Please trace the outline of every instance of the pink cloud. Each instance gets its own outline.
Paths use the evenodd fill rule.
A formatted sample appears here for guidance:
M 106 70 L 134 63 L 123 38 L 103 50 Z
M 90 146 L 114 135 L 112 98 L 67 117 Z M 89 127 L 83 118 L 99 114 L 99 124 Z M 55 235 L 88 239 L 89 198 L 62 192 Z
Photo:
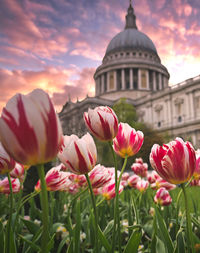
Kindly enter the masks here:
M 4 69 L 0 69 L 0 91 L 1 89 L 0 98 L 0 111 L 2 108 L 11 97 L 17 93 L 21 93 L 25 94 L 37 88 L 41 88 L 48 92 L 52 98 L 58 111 L 61 109 L 63 104 L 65 104 L 69 94 L 73 100 L 77 98 L 82 99 L 88 94 L 90 95 L 94 95 L 94 83 L 93 76 L 95 69 L 93 68 L 84 68 L 83 70 L 79 70 L 75 67 L 72 66 L 71 68 L 51 67 L 47 67 L 40 71 L 28 71 L 14 70 L 12 71 Z M 76 76 L 77 77 L 72 79 L 72 76 Z
M 21 49 L 29 51 L 38 55 L 41 57 L 51 58 L 54 55 L 56 55 L 67 52 L 68 48 L 69 39 L 57 33 L 55 34 L 49 34 L 49 37 L 46 36 L 45 29 L 44 30 L 35 23 L 33 16 L 33 12 L 30 12 L 30 10 L 24 10 L 22 6 L 18 1 L 8 0 L 1 3 L 1 16 L 0 14 L 1 31 L 6 37 L 8 42 L 13 44 L 17 47 L 21 48 Z M 12 18 L 8 18 L 8 16 L 12 16 Z

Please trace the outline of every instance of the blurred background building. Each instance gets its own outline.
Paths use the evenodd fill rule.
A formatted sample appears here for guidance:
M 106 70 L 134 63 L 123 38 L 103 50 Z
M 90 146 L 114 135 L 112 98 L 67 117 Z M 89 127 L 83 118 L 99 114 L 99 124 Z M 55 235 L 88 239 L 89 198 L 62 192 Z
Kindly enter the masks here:
M 69 98 L 59 115 L 63 128 L 64 134 L 69 135 L 73 133 L 80 136 L 87 131 L 83 119 L 83 113 L 90 108 L 95 108 L 96 106 L 105 105 L 111 106 L 121 98 L 127 98 L 127 102 L 133 105 L 136 109 L 140 121 L 148 124 L 161 133 L 166 133 L 172 138 L 179 136 L 185 139 L 189 139 L 197 149 L 200 145 L 200 75 L 186 80 L 173 86 L 168 86 L 169 74 L 167 68 L 162 63 L 155 46 L 151 39 L 146 35 L 137 29 L 136 18 L 132 5 L 130 4 L 127 11 L 125 27 L 123 31 L 119 33 L 112 39 L 108 45 L 101 64 L 96 70 L 94 74 L 95 84 L 95 97 L 86 97 L 84 100 L 73 103 Z

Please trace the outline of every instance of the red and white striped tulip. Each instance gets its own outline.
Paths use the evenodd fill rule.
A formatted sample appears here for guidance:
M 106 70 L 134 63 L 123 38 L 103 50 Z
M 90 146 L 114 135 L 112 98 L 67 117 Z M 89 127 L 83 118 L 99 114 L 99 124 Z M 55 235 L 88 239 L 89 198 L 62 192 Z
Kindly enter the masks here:
M 4 174 L 9 172 L 12 171 L 15 166 L 16 162 L 15 161 L 5 150 L 1 143 L 0 144 L 0 174 Z
M 200 179 L 200 149 L 199 149 L 197 150 L 196 151 L 196 167 L 193 175 L 195 179 Z
M 22 164 L 31 165 L 43 164 L 50 161 L 56 157 L 62 143 L 62 131 L 60 123 L 51 101 L 47 93 L 40 89 L 36 89 L 27 95 L 17 94 L 9 100 L 5 108 L 3 108 L 2 114 L 0 120 L 0 137 L 3 145 L 7 152 L 18 162 Z
M 190 182 L 190 186 L 200 186 L 200 179 L 194 179 Z
M 22 164 L 16 163 L 14 169 L 10 172 L 10 176 L 14 178 L 19 178 L 20 181 L 23 181 L 24 177 L 24 170 L 25 172 L 24 167 Z
M 58 157 L 62 163 L 66 166 L 66 168 L 72 171 L 73 173 L 78 174 L 86 174 L 91 171 L 94 167 L 96 163 L 97 158 L 97 154 L 96 147 L 92 136 L 88 133 L 79 139 L 78 136 L 74 135 L 68 136 L 64 136 L 64 144 L 63 150 L 62 150 L 58 153 Z
M 92 185 L 92 187 L 97 188 L 101 187 L 103 186 L 111 180 L 111 174 L 110 174 L 108 169 L 105 167 L 99 164 L 97 165 L 96 165 L 92 171 L 88 174 Z
M 155 181 L 157 182 L 152 183 L 151 186 L 151 187 L 153 190 L 157 190 L 161 188 L 164 188 L 169 191 L 170 190 L 172 190 L 176 188 L 176 185 L 174 184 L 172 184 L 161 178 L 159 178 Z
M 137 189 L 142 193 L 146 191 L 149 185 L 149 182 L 147 180 L 142 179 L 138 180 L 138 181 L 136 185 L 136 189 Z
M 155 170 L 151 170 L 153 171 L 148 171 L 147 174 L 147 179 L 151 185 L 152 184 L 155 183 L 158 179 L 162 179 L 161 178 Z
M 6 177 L 2 180 L 0 180 L 0 193 L 6 194 L 10 194 L 10 188 L 9 184 L 8 177 Z M 18 193 L 20 190 L 20 182 L 18 178 L 11 178 L 12 189 L 13 193 Z
M 151 189 L 156 190 L 161 189 L 159 188 L 164 188 L 169 191 L 175 189 L 176 187 L 176 185 L 174 184 L 172 184 L 168 182 L 160 177 L 160 178 L 157 179 L 155 183 L 151 184 Z
M 196 160 L 195 151 L 193 147 L 190 142 L 184 142 L 181 138 L 177 138 L 166 145 L 160 146 L 158 144 L 154 144 L 151 150 L 150 159 L 151 166 L 154 168 L 163 179 L 173 184 L 180 184 L 188 181 L 193 175 L 194 171 L 196 167 Z
M 168 191 L 164 188 L 160 188 L 156 193 L 155 198 L 154 196 L 154 201 L 157 205 L 158 204 L 162 206 L 167 206 L 171 204 L 172 200 L 172 199 Z
M 128 185 L 131 187 L 136 188 L 136 186 L 137 182 L 141 179 L 140 178 L 139 176 L 134 174 L 135 175 L 130 176 L 128 179 Z
M 122 175 L 122 180 L 127 181 L 130 176 L 131 175 L 127 172 L 124 172 Z
M 144 137 L 143 133 L 141 131 L 137 131 L 126 123 L 120 123 L 119 126 L 118 134 L 117 135 L 113 140 L 113 146 L 114 150 L 117 154 L 123 158 L 132 156 L 136 154 L 140 149 L 143 143 Z
M 92 134 L 98 139 L 102 141 L 110 141 L 117 135 L 118 129 L 118 120 L 116 115 L 112 109 L 110 107 L 106 106 L 100 106 L 93 109 L 94 110 L 90 109 L 88 111 L 84 113 L 84 120 L 87 127 Z
M 131 168 L 134 173 L 143 178 L 143 177 L 147 177 L 148 164 L 147 163 L 143 163 L 143 161 L 141 157 L 140 159 L 136 159 L 136 162 L 132 164 Z
M 54 167 L 48 171 L 45 177 L 46 183 L 46 187 L 48 191 L 58 191 L 63 189 L 63 186 L 68 178 L 65 172 L 59 171 L 61 170 L 57 167 Z M 41 184 L 39 179 L 35 187 L 36 192 L 41 190 Z
M 107 200 L 110 200 L 114 198 L 116 194 L 115 193 L 115 182 L 116 181 L 112 180 L 102 188 L 102 193 L 103 197 Z M 119 195 L 122 192 L 124 188 L 120 182 L 119 189 Z

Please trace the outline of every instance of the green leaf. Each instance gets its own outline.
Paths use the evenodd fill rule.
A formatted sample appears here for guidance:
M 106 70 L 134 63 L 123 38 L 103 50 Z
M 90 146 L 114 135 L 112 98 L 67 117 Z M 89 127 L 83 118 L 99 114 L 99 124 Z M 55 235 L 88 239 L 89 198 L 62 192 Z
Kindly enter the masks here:
M 103 233 L 105 237 L 109 237 L 109 235 L 111 232 L 113 228 L 114 224 L 114 220 L 111 220 L 107 225 L 103 232 Z
M 160 252 L 165 253 L 166 253 L 166 249 L 164 244 L 163 241 L 161 241 L 156 235 L 156 252 L 158 253 L 162 253 Z M 169 253 L 171 253 L 170 251 Z
M 59 245 L 58 249 L 57 249 L 56 253 L 60 253 L 62 249 L 66 243 L 66 241 L 69 236 L 70 235 L 66 235 L 62 240 Z M 68 250 L 70 246 L 70 245 L 69 245 Z M 71 240 L 70 243 L 71 244 Z
M 73 253 L 73 240 L 71 240 L 66 253 Z
M 141 240 L 142 235 L 141 231 L 136 230 L 134 231 L 133 231 L 131 236 L 128 242 L 125 247 L 124 252 L 125 253 L 136 253 L 138 252 L 138 248 Z
M 155 205 L 156 216 L 159 227 L 159 230 L 161 234 L 162 238 L 165 243 L 169 253 L 170 253 L 174 251 L 174 247 L 170 236 L 166 226 L 165 222 L 160 213 L 157 207 Z
M 32 221 L 30 220 L 26 220 L 22 218 L 21 219 L 25 225 L 27 229 L 28 229 L 30 233 L 34 235 L 35 233 L 36 235 L 37 231 L 41 228 L 39 226 Z
M 0 248 L 2 251 L 3 253 L 4 251 L 5 240 L 4 227 L 1 221 L 0 222 Z
M 33 249 L 37 252 L 40 252 L 40 247 L 31 241 L 26 238 L 25 236 L 19 235 L 19 237 L 29 245 L 30 245 L 32 249 Z
M 74 229 L 74 245 L 75 251 L 73 252 L 80 252 L 80 236 L 81 224 L 81 220 L 80 205 L 80 200 L 78 199 L 76 203 L 76 225 Z
M 110 253 L 109 252 L 111 251 L 111 246 L 106 238 L 103 233 L 100 227 L 98 225 L 98 236 L 102 244 L 106 250 L 106 252 Z
M 177 240 L 178 252 L 179 253 L 185 252 L 186 244 L 185 246 L 185 241 L 183 236 L 183 232 L 179 232 L 177 236 Z
M 47 245 L 47 252 L 50 252 L 54 245 L 54 240 L 55 234 L 53 234 L 53 235 L 49 241 Z M 41 251 L 41 253 L 42 253 L 42 252 Z

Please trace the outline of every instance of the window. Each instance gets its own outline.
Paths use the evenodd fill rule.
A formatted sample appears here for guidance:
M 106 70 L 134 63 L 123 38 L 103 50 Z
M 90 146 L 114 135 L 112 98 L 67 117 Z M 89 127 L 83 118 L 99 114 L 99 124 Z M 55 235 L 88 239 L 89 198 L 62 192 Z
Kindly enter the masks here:
M 122 85 L 121 74 L 121 69 L 117 70 L 117 90 L 121 90 L 122 89 Z
M 104 91 L 107 91 L 107 73 L 105 73 L 104 76 Z
M 149 84 L 150 90 L 153 90 L 153 71 L 150 70 L 149 73 Z
M 134 89 L 138 89 L 138 69 L 133 69 L 133 83 Z
M 113 71 L 109 73 L 109 88 L 110 90 L 114 89 L 114 72 Z
M 129 69 L 125 69 L 125 83 L 126 89 L 130 89 L 130 78 Z
M 145 70 L 141 70 L 141 88 L 147 88 L 147 71 Z

